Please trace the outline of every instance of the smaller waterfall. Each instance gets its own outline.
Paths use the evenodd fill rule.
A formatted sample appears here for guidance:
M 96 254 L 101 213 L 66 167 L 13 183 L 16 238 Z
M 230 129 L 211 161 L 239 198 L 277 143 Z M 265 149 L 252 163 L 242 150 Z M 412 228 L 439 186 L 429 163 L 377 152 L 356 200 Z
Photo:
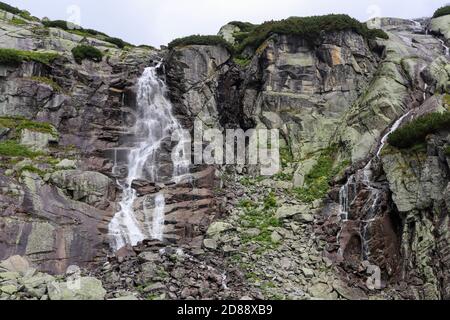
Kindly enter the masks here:
M 443 48 L 444 48 L 445 56 L 448 56 L 446 57 L 450 56 L 450 48 L 446 45 L 444 40 L 440 39 L 438 39 L 440 42 Z
M 353 202 L 357 196 L 358 188 L 360 186 L 369 191 L 368 197 L 364 204 L 363 209 L 365 216 L 361 229 L 363 252 L 364 259 L 368 259 L 369 255 L 369 250 L 367 240 L 368 231 L 370 224 L 374 221 L 377 209 L 378 202 L 380 201 L 380 190 L 373 186 L 373 175 L 372 166 L 374 158 L 378 158 L 380 157 L 381 153 L 387 142 L 390 135 L 399 128 L 405 118 L 411 114 L 412 110 L 411 110 L 398 119 L 390 128 L 388 132 L 383 137 L 375 157 L 369 161 L 365 167 L 357 171 L 354 175 L 350 176 L 346 184 L 341 187 L 339 196 L 340 206 L 339 214 L 343 223 L 347 222 L 350 217 L 350 210 Z M 340 239 L 341 230 L 338 236 L 338 243 Z
M 414 24 L 413 30 L 415 31 L 413 32 L 421 33 L 425 30 L 424 29 L 421 23 L 417 21 L 413 20 L 409 20 Z
M 427 93 L 428 85 L 429 84 L 425 83 L 424 87 L 423 98 L 424 103 L 427 99 Z
M 146 222 L 148 233 L 152 239 L 154 239 L 162 241 L 163 239 L 165 217 L 164 219 L 165 209 L 165 204 L 166 206 L 164 194 L 160 193 L 154 197 L 154 208 L 152 212 L 146 212 Z M 149 216 L 153 217 L 151 223 L 150 221 Z M 145 203 L 144 205 L 144 211 L 145 209 Z
M 380 147 L 379 148 L 376 154 L 376 157 L 379 158 L 384 147 L 390 135 L 397 130 L 402 123 L 405 118 L 411 114 L 412 110 L 411 110 L 397 120 L 394 124 L 390 129 L 388 133 L 382 138 Z
M 355 185 L 353 179 L 354 181 L 354 176 L 351 176 L 348 180 L 346 184 L 345 184 L 341 187 L 339 195 L 340 199 L 340 215 L 341 219 L 345 222 L 348 221 L 349 217 L 349 212 L 350 208 L 349 199 L 350 190 L 349 189 L 350 187 Z

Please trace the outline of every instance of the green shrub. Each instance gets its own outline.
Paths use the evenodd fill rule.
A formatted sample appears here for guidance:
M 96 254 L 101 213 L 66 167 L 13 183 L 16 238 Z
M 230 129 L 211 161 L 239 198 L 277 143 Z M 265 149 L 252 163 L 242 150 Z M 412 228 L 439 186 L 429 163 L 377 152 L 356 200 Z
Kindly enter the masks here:
M 192 45 L 217 45 L 222 46 L 226 48 L 231 52 L 233 52 L 233 47 L 224 39 L 220 36 L 210 35 L 201 36 L 203 35 L 193 35 L 188 37 L 180 38 L 176 39 L 169 43 L 168 48 L 172 49 L 176 47 Z
M 236 64 L 244 68 L 250 65 L 250 64 L 252 60 L 248 58 L 242 57 L 234 57 L 233 60 Z
M 35 81 L 39 82 L 44 83 L 52 87 L 55 92 L 61 92 L 62 90 L 62 88 L 53 80 L 47 77 L 31 77 L 30 79 L 34 81 Z
M 450 129 L 450 112 L 448 111 L 442 113 L 431 113 L 418 118 L 400 128 L 391 134 L 388 139 L 388 143 L 393 146 L 402 149 L 409 148 L 419 143 L 423 143 L 428 135 L 447 129 Z
M 99 62 L 102 61 L 103 55 L 103 53 L 98 49 L 94 47 L 86 45 L 80 45 L 72 49 L 72 53 L 75 60 L 78 64 L 81 64 L 83 60 L 87 59 L 95 62 Z
M 254 30 L 258 25 L 253 24 L 249 22 L 233 21 L 228 24 L 233 25 L 239 28 L 241 32 L 250 32 Z
M 35 158 L 36 157 L 42 155 L 42 153 L 33 151 L 28 148 L 27 147 L 20 144 L 17 141 L 9 140 L 8 141 L 0 142 L 0 156 L 13 157 Z
M 155 50 L 155 47 L 149 45 L 141 44 L 143 45 L 139 45 L 138 48 L 148 49 L 151 50 Z
M 122 49 L 126 46 L 133 46 L 119 38 L 111 37 L 104 33 L 93 29 L 86 29 L 63 20 L 55 20 L 53 21 L 43 21 L 44 26 L 49 27 L 58 28 L 81 36 L 88 37 L 93 37 L 113 44 Z
M 49 21 L 44 21 L 42 22 L 44 26 L 50 28 L 50 27 L 55 28 L 61 29 L 66 31 L 76 33 L 81 35 L 100 36 L 108 37 L 108 35 L 102 32 L 92 29 L 86 29 L 67 21 L 63 20 L 47 20 Z
M 445 148 L 445 155 L 448 157 L 450 157 L 450 146 L 449 146 Z
M 23 18 L 24 19 L 32 21 L 40 21 L 40 19 L 31 15 L 31 13 L 25 10 L 22 10 L 19 14 L 19 16 Z
M 0 64 L 7 65 L 17 65 L 25 61 L 34 61 L 42 63 L 48 65 L 54 61 L 54 60 L 60 56 L 56 53 L 47 52 L 27 51 L 12 49 L 0 49 Z
M 268 196 L 264 198 L 264 209 L 269 210 L 267 209 L 272 209 L 277 207 L 277 199 L 274 193 L 272 191 Z
M 20 176 L 25 172 L 35 173 L 36 174 L 42 177 L 44 177 L 46 173 L 46 172 L 40 169 L 35 167 L 32 165 L 27 165 L 23 167 L 19 170 L 19 176 Z
M 52 20 L 46 20 L 48 21 L 43 21 L 42 24 L 46 27 L 58 28 L 64 30 L 74 30 L 74 27 L 78 27 L 74 25 L 74 24 L 67 21 L 61 20 L 56 20 L 50 21 Z
M 3 2 L 0 2 L 0 10 L 3 10 L 13 14 L 17 15 L 21 13 L 21 10 L 17 8 Z
M 23 57 L 16 52 L 18 51 L 11 49 L 0 49 L 0 65 L 17 65 L 19 64 L 23 61 Z
M 122 49 L 126 46 L 130 46 L 132 45 L 126 42 L 121 39 L 112 37 L 105 37 L 107 38 L 103 39 L 105 41 L 114 44 L 119 48 Z
M 31 16 L 30 12 L 29 12 L 25 10 L 21 10 L 17 8 L 7 4 L 3 2 L 0 2 L 0 10 L 2 10 L 19 16 L 24 19 L 29 20 L 36 21 L 40 21 L 38 18 Z M 13 20 L 15 19 L 19 19 L 17 18 L 13 18 Z M 16 21 L 15 21 L 16 23 L 18 22 Z
M 95 36 L 101 36 L 108 37 L 108 35 L 102 32 L 92 29 L 86 29 L 82 28 L 80 29 L 87 33 Z
M 27 24 L 27 22 L 25 20 L 18 18 L 15 17 L 9 21 L 11 24 L 19 26 Z
M 262 43 L 274 34 L 291 35 L 295 35 L 303 37 L 310 45 L 315 45 L 320 43 L 323 33 L 329 32 L 350 30 L 358 33 L 367 39 L 374 39 L 378 36 L 387 40 L 388 36 L 384 31 L 376 29 L 370 29 L 364 24 L 346 15 L 332 15 L 305 17 L 293 17 L 279 21 L 269 21 L 257 26 L 252 30 L 246 34 L 242 34 L 236 39 L 240 42 L 236 51 L 240 52 L 249 47 L 254 50 L 260 47 Z
M 449 15 L 450 13 L 450 5 L 448 5 L 443 7 L 442 7 L 435 11 L 433 18 L 437 18 L 442 16 Z

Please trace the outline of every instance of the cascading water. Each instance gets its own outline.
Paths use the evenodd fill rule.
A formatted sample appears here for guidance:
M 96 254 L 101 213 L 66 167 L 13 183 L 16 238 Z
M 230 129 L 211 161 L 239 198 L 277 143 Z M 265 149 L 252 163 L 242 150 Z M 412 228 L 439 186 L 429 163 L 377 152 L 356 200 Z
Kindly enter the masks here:
M 362 238 L 362 248 L 364 259 L 367 259 L 369 255 L 369 251 L 366 237 L 370 224 L 374 221 L 377 205 L 380 199 L 380 190 L 374 187 L 373 178 L 372 165 L 375 158 L 379 158 L 383 149 L 387 142 L 390 135 L 399 128 L 405 118 L 411 114 L 412 110 L 411 110 L 398 119 L 392 126 L 386 135 L 383 136 L 375 157 L 371 159 L 365 167 L 357 171 L 354 175 L 350 176 L 346 184 L 341 187 L 339 196 L 340 202 L 340 217 L 344 223 L 348 221 L 350 210 L 352 203 L 356 198 L 358 185 L 362 185 L 369 193 L 368 197 L 363 206 L 363 210 L 365 213 L 365 220 L 362 221 L 363 224 L 361 230 Z M 338 235 L 338 237 L 338 243 L 340 240 Z
M 441 44 L 444 49 L 445 55 L 446 56 L 448 57 L 450 54 L 450 48 L 445 44 L 444 40 L 440 39 L 437 40 L 439 40 Z
M 145 221 L 141 222 L 137 219 L 134 210 L 137 193 L 132 186 L 134 180 L 145 179 L 152 182 L 159 182 L 159 165 L 156 160 L 164 140 L 169 139 L 175 131 L 183 129 L 172 113 L 172 105 L 166 97 L 166 85 L 158 76 L 157 71 L 160 67 L 161 63 L 153 67 L 146 68 L 138 83 L 137 102 L 137 119 L 134 129 L 134 135 L 137 141 L 136 146 L 131 149 L 128 156 L 128 174 L 125 180 L 117 182 L 123 191 L 123 197 L 120 203 L 120 210 L 114 217 L 109 226 L 109 233 L 112 240 L 111 247 L 116 251 L 127 244 L 134 245 L 147 238 L 162 240 L 164 229 L 164 218 L 165 200 L 163 192 L 158 194 L 154 197 L 154 212 L 147 212 L 146 208 L 142 208 L 145 216 Z M 173 171 L 172 178 L 175 183 L 179 182 L 181 176 L 189 174 L 189 161 L 179 154 L 184 150 L 186 140 L 180 139 L 174 150 L 179 155 L 173 158 Z

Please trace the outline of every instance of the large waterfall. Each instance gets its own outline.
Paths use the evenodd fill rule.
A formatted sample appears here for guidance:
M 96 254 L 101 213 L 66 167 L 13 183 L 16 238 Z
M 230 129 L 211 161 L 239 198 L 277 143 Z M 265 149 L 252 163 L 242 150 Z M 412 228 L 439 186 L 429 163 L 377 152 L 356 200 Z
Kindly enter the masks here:
M 154 210 L 150 213 L 145 207 L 141 210 L 144 214 L 144 221 L 138 220 L 135 213 L 135 207 L 138 193 L 131 187 L 134 180 L 145 179 L 151 182 L 160 182 L 160 164 L 157 160 L 164 142 L 171 139 L 173 132 L 183 129 L 177 119 L 173 116 L 171 103 L 166 96 L 167 89 L 165 83 L 158 76 L 157 71 L 160 67 L 161 63 L 153 67 L 146 68 L 138 83 L 137 102 L 137 118 L 133 131 L 136 145 L 130 151 L 128 157 L 128 173 L 126 179 L 117 182 L 124 192 L 120 205 L 120 211 L 116 213 L 109 226 L 109 231 L 111 239 L 111 247 L 115 250 L 119 249 L 128 244 L 134 245 L 145 239 L 155 239 L 162 240 L 164 229 L 164 217 L 165 199 L 163 193 L 159 193 L 154 196 Z M 189 173 L 189 166 L 188 161 L 184 161 L 184 155 L 172 157 L 173 172 L 171 177 L 175 182 L 179 181 L 179 177 Z M 184 151 L 185 141 L 181 138 L 174 150 L 179 153 Z

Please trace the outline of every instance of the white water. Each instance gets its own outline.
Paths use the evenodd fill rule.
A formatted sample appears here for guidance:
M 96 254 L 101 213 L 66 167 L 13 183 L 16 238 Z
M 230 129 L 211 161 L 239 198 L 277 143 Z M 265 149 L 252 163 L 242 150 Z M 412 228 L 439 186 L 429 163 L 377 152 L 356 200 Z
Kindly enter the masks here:
M 390 129 L 388 133 L 382 138 L 380 147 L 379 148 L 376 154 L 376 156 L 378 159 L 380 155 L 390 135 L 397 130 L 402 123 L 405 118 L 413 111 L 411 110 L 397 120 L 394 124 Z
M 362 232 L 363 241 L 362 242 L 364 259 L 367 259 L 369 255 L 368 245 L 366 239 L 368 228 L 373 221 L 376 213 L 377 204 L 380 199 L 380 191 L 372 186 L 372 167 L 373 159 L 371 159 L 365 167 L 357 171 L 354 175 L 350 176 L 346 184 L 341 187 L 339 196 L 340 200 L 340 208 L 339 215 L 344 223 L 349 220 L 349 214 L 352 202 L 356 196 L 358 185 L 360 184 L 364 185 L 366 190 L 370 191 L 370 195 L 364 205 L 364 209 L 363 210 L 367 219 L 363 221 Z M 381 153 L 387 142 L 390 135 L 399 128 L 403 121 L 412 111 L 411 110 L 398 119 L 391 127 L 386 135 L 384 135 L 376 154 L 376 158 L 380 157 Z M 338 241 L 339 243 L 341 231 L 338 235 Z M 352 195 L 354 197 L 353 200 L 349 197 Z M 352 190 L 352 194 L 350 194 L 350 190 Z
M 414 23 L 414 28 L 413 26 L 414 32 L 423 32 L 423 28 L 421 23 L 417 21 L 413 20 L 409 20 Z
M 164 194 L 160 193 L 156 195 L 155 200 L 155 207 L 151 227 L 149 227 L 149 233 L 152 239 L 156 239 L 162 241 L 163 239 L 164 227 L 165 199 Z
M 445 56 L 449 56 L 450 54 L 450 48 L 447 46 L 446 45 L 444 41 L 442 39 L 438 39 L 440 42 L 443 48 L 444 48 Z
M 373 159 L 368 162 L 368 163 L 362 170 L 358 170 L 354 175 L 350 176 L 346 184 L 341 187 L 340 194 L 340 213 L 341 217 L 347 217 L 343 220 L 348 220 L 349 206 L 350 208 L 349 197 L 349 189 L 350 185 L 355 185 L 358 181 L 369 187 L 372 179 L 372 172 L 371 168 Z M 389 130 L 387 134 L 383 136 L 379 147 L 376 154 L 376 157 L 379 158 L 383 149 L 385 146 L 390 135 L 399 128 L 405 118 L 411 114 L 412 110 L 411 110 L 398 119 L 392 126 Z
M 166 84 L 157 76 L 157 71 L 161 64 L 156 65 L 158 66 L 146 68 L 138 83 L 137 104 L 138 113 L 136 123 L 134 127 L 135 137 L 138 143 L 130 152 L 128 158 L 128 174 L 126 180 L 117 182 L 123 191 L 123 197 L 120 203 L 120 210 L 112 220 L 109 226 L 109 232 L 112 239 L 111 247 L 116 251 L 127 244 L 134 245 L 148 238 L 162 240 L 164 229 L 164 219 L 165 199 L 163 193 L 157 194 L 154 199 L 155 205 L 152 217 L 148 217 L 149 213 L 143 208 L 145 222 L 138 221 L 135 215 L 134 207 L 137 196 L 136 190 L 131 187 L 134 180 L 143 179 L 158 183 L 158 175 L 159 167 L 156 161 L 163 141 L 170 138 L 173 132 L 182 129 L 179 123 L 172 113 L 172 105 L 166 97 Z M 172 179 L 176 180 L 180 176 L 188 173 L 188 161 L 174 160 Z M 177 152 L 183 151 L 185 141 L 181 139 L 176 147 Z

